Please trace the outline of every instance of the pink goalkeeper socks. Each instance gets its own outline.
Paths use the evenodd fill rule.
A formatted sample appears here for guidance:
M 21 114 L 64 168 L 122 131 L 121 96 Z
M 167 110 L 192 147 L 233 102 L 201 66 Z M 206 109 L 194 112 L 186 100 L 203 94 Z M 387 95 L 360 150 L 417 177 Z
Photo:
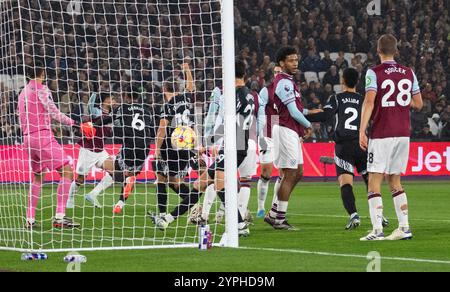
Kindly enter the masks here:
M 56 214 L 59 215 L 65 215 L 67 201 L 68 201 L 70 189 L 72 181 L 66 178 L 62 178 L 58 187 L 57 202 L 57 207 Z
M 36 214 L 36 209 L 40 198 L 42 185 L 40 182 L 34 182 L 31 184 L 27 205 L 28 203 L 27 214 L 27 219 L 29 219 L 29 221 L 34 221 Z

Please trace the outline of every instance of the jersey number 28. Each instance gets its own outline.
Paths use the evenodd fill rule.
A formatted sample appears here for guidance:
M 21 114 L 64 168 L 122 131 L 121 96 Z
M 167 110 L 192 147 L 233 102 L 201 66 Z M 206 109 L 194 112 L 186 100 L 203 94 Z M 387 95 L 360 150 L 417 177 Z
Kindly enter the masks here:
M 398 90 L 399 92 L 397 96 L 396 101 L 389 100 L 395 91 L 395 84 L 393 80 L 387 79 L 382 84 L 380 88 L 385 89 L 389 87 L 389 91 L 383 96 L 382 101 L 382 107 L 396 107 L 396 102 L 401 106 L 405 107 L 410 105 L 411 101 L 411 96 L 412 84 L 411 80 L 406 79 L 402 79 L 398 84 Z M 406 84 L 406 89 L 405 87 Z

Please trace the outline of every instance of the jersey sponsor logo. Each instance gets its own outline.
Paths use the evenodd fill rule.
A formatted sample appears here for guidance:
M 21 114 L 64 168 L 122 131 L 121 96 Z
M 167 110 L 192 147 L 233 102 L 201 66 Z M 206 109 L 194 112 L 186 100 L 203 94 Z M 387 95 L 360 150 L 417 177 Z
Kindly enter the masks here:
M 372 82 L 372 77 L 371 76 L 367 76 L 366 79 L 366 86 L 369 86 Z

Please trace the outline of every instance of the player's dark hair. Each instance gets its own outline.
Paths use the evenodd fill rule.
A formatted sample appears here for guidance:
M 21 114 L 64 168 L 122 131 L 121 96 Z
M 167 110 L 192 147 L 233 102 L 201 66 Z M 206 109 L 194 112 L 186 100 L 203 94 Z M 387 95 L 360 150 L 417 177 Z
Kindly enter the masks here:
M 177 77 L 170 77 L 164 81 L 164 85 L 163 88 L 165 92 L 173 93 L 176 92 L 180 92 L 180 83 Z
M 355 88 L 359 81 L 359 74 L 357 70 L 353 68 L 348 68 L 344 70 L 343 75 L 344 84 L 349 88 Z
M 26 73 L 28 78 L 30 79 L 34 79 L 39 76 L 42 75 L 43 72 L 45 72 L 45 64 L 43 59 L 38 57 L 35 57 L 32 64 L 26 64 Z
M 237 59 L 235 62 L 235 77 L 241 79 L 242 79 L 245 77 L 246 73 L 246 65 L 244 61 L 240 59 Z
M 134 103 L 135 102 L 141 102 L 142 98 L 142 93 L 139 89 L 135 88 L 132 88 L 130 94 L 130 96 Z
M 112 98 L 113 96 L 112 94 L 107 92 L 104 92 L 100 94 L 100 102 L 103 103 L 104 103 L 107 98 Z
M 276 55 L 276 60 L 277 64 L 279 64 L 287 59 L 288 56 L 298 54 L 297 50 L 293 47 L 289 46 L 285 47 L 283 47 L 279 49 Z
M 384 34 L 379 38 L 378 43 L 378 49 L 380 53 L 384 55 L 391 56 L 395 55 L 397 52 L 397 39 L 391 34 Z

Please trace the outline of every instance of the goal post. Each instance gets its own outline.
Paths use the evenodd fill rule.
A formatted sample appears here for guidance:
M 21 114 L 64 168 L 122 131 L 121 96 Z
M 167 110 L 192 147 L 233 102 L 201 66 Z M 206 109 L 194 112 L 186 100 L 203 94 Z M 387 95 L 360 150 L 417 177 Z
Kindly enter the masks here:
M 237 188 L 238 190 L 237 180 L 231 175 L 237 173 L 237 158 L 236 154 L 237 146 L 236 139 L 229 137 L 236 137 L 237 133 L 236 128 L 236 101 L 235 78 L 235 54 L 234 21 L 234 1 L 223 1 L 222 7 L 222 14 L 223 56 L 223 76 L 224 84 L 223 88 L 225 113 L 225 140 L 225 155 L 227 159 L 225 161 L 225 171 L 230 176 L 225 176 L 226 196 L 226 223 L 227 247 L 239 247 L 238 236 L 238 216 L 236 210 L 238 209 Z
M 156 136 L 161 112 L 167 100 L 164 91 L 165 82 L 174 76 L 183 95 L 188 83 L 185 63 L 189 65 L 195 88 L 191 102 L 196 122 L 192 127 L 199 133 L 198 140 L 203 141 L 203 122 L 211 102 L 210 96 L 216 87 L 223 88 L 225 117 L 225 154 L 226 190 L 225 221 L 214 220 L 221 211 L 219 197 L 212 205 L 208 222 L 213 234 L 213 246 L 238 247 L 237 180 L 232 174 L 237 174 L 236 133 L 234 11 L 233 1 L 223 0 L 101 0 L 40 1 L 28 0 L 0 0 L 0 96 L 1 100 L 0 173 L 0 250 L 53 252 L 197 247 L 199 242 L 199 227 L 191 222 L 192 210 L 175 219 L 163 232 L 154 223 L 147 214 L 159 212 L 158 183 L 154 168 Z M 107 175 L 97 163 L 84 174 L 84 181 L 75 192 L 74 207 L 66 210 L 66 215 L 82 225 L 75 229 L 58 229 L 53 227 L 53 219 L 57 212 L 61 179 L 57 171 L 49 171 L 45 175 L 36 209 L 36 227 L 26 229 L 27 211 L 32 202 L 29 189 L 35 187 L 33 169 L 36 158 L 25 145 L 18 114 L 18 97 L 27 82 L 26 72 L 36 58 L 44 60 L 47 87 L 55 104 L 62 113 L 74 120 L 91 115 L 93 109 L 102 112 L 104 95 L 111 97 L 115 107 L 123 104 L 132 94 L 139 93 L 140 105 L 148 109 L 152 117 L 152 141 L 147 159 L 121 214 L 113 214 L 113 208 L 122 191 L 122 184 L 115 183 L 99 192 L 98 199 L 101 208 L 95 208 L 86 198 Z M 52 151 L 67 158 L 76 178 L 82 150 L 77 136 L 61 122 L 52 121 L 51 131 L 60 147 Z M 195 182 L 204 170 L 213 159 L 194 150 L 198 156 L 196 166 L 189 164 L 180 180 L 192 191 Z M 167 213 L 171 212 L 182 200 L 176 186 L 167 184 Z M 105 140 L 105 150 L 113 159 L 120 155 L 120 146 L 109 135 Z M 167 158 L 172 163 L 190 162 Z M 30 121 L 35 118 L 31 113 L 27 113 Z

